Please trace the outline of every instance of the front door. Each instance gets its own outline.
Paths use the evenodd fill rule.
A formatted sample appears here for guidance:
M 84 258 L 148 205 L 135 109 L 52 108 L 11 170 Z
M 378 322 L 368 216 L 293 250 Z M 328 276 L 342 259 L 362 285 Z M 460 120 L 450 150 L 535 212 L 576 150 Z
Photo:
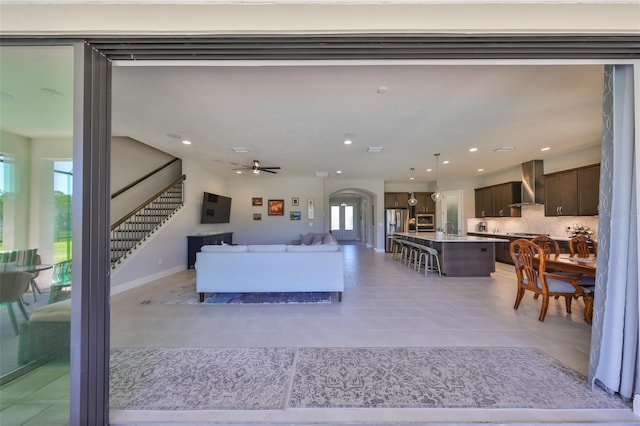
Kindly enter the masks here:
M 335 205 L 331 205 L 331 231 L 337 240 L 358 240 L 355 212 L 355 204 L 342 203 Z

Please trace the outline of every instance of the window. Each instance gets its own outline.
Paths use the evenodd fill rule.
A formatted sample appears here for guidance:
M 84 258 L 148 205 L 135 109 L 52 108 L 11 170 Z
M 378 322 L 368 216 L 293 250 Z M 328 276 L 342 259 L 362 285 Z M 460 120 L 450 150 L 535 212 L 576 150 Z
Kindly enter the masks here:
M 340 206 L 336 205 L 332 206 L 331 207 L 331 230 L 333 231 L 340 230 Z
M 352 205 L 346 205 L 344 209 L 345 209 L 345 230 L 350 231 L 354 229 L 354 209 Z
M 71 259 L 71 239 L 72 235 L 71 230 L 72 223 L 71 219 L 72 193 L 72 179 L 73 181 L 72 161 L 55 161 L 54 166 L 54 241 L 53 259 L 55 263 L 66 260 Z

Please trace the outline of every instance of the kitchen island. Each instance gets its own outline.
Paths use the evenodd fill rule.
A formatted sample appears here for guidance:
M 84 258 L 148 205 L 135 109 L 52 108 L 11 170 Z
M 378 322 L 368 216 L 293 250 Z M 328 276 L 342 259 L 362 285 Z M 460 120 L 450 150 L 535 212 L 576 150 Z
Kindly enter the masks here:
M 395 233 L 394 236 L 403 239 L 434 248 L 438 251 L 442 274 L 451 277 L 465 277 L 488 276 L 495 271 L 495 243 L 509 242 L 509 240 L 500 238 L 463 235 L 445 235 L 438 238 L 435 232 L 408 232 L 406 233 Z

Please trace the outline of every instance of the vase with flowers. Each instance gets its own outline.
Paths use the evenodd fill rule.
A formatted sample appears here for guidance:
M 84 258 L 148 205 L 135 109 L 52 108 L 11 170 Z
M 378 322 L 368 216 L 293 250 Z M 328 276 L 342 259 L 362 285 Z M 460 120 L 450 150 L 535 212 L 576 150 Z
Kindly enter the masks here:
M 575 237 L 579 235 L 583 235 L 590 239 L 594 233 L 589 227 L 584 226 L 579 223 L 577 223 L 566 227 L 566 231 L 569 238 Z

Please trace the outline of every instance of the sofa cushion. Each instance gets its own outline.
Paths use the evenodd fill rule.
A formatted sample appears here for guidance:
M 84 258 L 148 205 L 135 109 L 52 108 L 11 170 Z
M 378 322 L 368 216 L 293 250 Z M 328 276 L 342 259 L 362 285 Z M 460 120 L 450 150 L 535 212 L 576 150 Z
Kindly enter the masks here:
M 330 233 L 325 233 L 322 239 L 322 244 L 333 244 L 337 245 L 338 243 L 334 236 Z
M 286 245 L 284 244 L 267 244 L 263 245 L 248 245 L 248 251 L 251 252 L 285 252 L 286 250 Z
M 335 244 L 323 244 L 321 245 L 309 245 L 305 246 L 301 245 L 287 245 L 285 249 L 289 252 L 328 252 L 339 251 L 339 245 Z
M 247 252 L 249 248 L 245 245 L 205 245 L 201 247 L 200 251 L 205 252 L 218 252 L 222 253 L 235 252 Z
M 300 240 L 302 245 L 311 245 L 314 237 L 314 234 L 312 233 L 309 233 L 305 234 L 300 234 Z

